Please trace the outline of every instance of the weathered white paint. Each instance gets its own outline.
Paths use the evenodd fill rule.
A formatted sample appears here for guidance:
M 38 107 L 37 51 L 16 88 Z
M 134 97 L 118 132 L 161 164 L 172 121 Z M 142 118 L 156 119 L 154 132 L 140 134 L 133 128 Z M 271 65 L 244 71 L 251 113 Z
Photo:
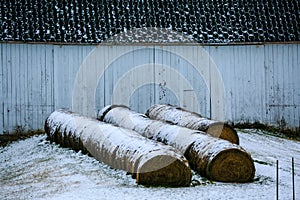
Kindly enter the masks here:
M 105 105 L 111 104 L 114 97 L 119 104 L 123 102 L 139 111 L 144 111 L 151 105 L 155 103 L 168 103 L 177 102 L 184 107 L 214 118 L 220 113 L 224 112 L 226 120 L 234 122 L 259 122 L 299 129 L 300 125 L 300 44 L 278 45 L 215 46 L 84 46 L 66 46 L 22 44 L 9 44 L 1 43 L 0 48 L 1 63 L 0 78 L 0 134 L 6 131 L 10 132 L 19 129 L 42 129 L 45 118 L 54 110 L 58 108 L 73 109 L 87 115 L 95 113 Z M 142 70 L 141 66 L 147 66 Z
M 287 45 L 279 45 L 275 46 L 269 46 L 265 48 L 266 60 L 265 64 L 266 70 L 266 80 L 268 80 L 265 85 L 266 89 L 266 95 L 267 113 L 266 120 L 273 124 L 279 123 L 283 126 L 286 122 L 288 126 L 296 126 L 300 127 L 300 81 L 299 77 L 300 73 L 300 45 L 294 47 Z
M 53 82 L 52 80 L 53 76 L 53 68 L 52 47 L 45 45 L 1 45 L 2 53 L 2 65 L 1 67 L 3 72 L 1 88 L 2 86 L 2 94 L 1 103 L 3 106 L 3 113 L 1 117 L 3 124 L 4 130 L 21 130 L 25 128 L 30 129 L 34 129 L 41 128 L 38 122 L 42 116 L 44 116 L 53 110 L 52 94 Z
M 120 104 L 129 105 L 130 101 L 130 97 L 132 97 L 133 93 L 142 86 L 148 84 L 150 85 L 154 83 L 159 85 L 160 89 L 157 93 L 162 92 L 163 94 L 159 94 L 159 100 L 163 99 L 165 94 L 164 88 L 167 88 L 173 93 L 180 105 L 186 105 L 186 102 L 191 102 L 185 107 L 188 109 L 198 110 L 198 103 L 196 94 L 186 95 L 183 91 L 193 91 L 193 88 L 189 82 L 179 73 L 168 66 L 157 64 L 150 64 L 148 65 L 144 65 L 138 66 L 127 72 L 118 80 L 114 87 L 112 95 L 112 104 Z M 160 70 L 161 72 L 157 74 L 155 71 L 156 68 Z M 145 113 L 147 108 L 145 106 L 145 110 L 139 112 Z M 180 82 L 180 85 L 177 83 Z
M 3 102 L 4 98 L 3 93 L 3 71 L 4 67 L 2 66 L 4 66 L 3 59 L 4 61 L 2 52 L 2 44 L 0 47 L 0 67 L 1 65 L 0 74 L 0 134 L 4 133 L 3 132 L 3 124 L 4 120 L 3 105 L 4 107 Z
M 227 107 L 227 120 L 235 122 L 252 122 L 257 121 L 282 126 L 286 123 L 288 127 L 300 128 L 300 81 L 299 77 L 300 73 L 299 63 L 300 53 L 299 49 L 300 45 L 261 45 L 257 46 L 234 46 L 208 47 L 210 55 L 218 67 L 223 78 L 226 90 L 226 97 L 228 102 Z
M 264 46 L 221 46 L 219 47 L 209 47 L 209 52 L 219 69 L 222 75 L 226 90 L 227 106 L 227 120 L 234 121 L 254 121 L 256 120 L 261 121 L 263 118 L 265 110 L 264 91 L 264 82 L 268 80 L 264 79 L 265 74 L 264 69 Z
M 143 65 L 153 65 L 153 73 L 149 72 L 146 67 L 144 72 L 130 78 L 133 79 L 140 79 L 140 83 L 148 83 L 142 75 L 150 76 L 153 81 L 153 85 L 157 84 L 161 86 L 161 90 L 154 90 L 154 103 L 161 102 L 161 93 L 166 85 L 170 85 L 174 82 L 177 86 L 179 90 L 175 95 L 180 97 L 181 106 L 191 109 L 197 112 L 201 111 L 205 115 L 211 115 L 214 119 L 224 120 L 226 104 L 225 91 L 221 75 L 214 63 L 210 58 L 208 53 L 201 47 L 197 46 L 193 47 L 181 46 L 175 48 L 165 47 L 125 47 L 95 48 L 87 57 L 81 66 L 76 76 L 73 92 L 73 96 L 72 109 L 80 113 L 91 116 L 95 115 L 99 109 L 95 108 L 95 104 L 103 106 L 112 103 L 111 96 L 118 81 L 123 75 L 129 72 L 135 67 Z M 193 87 L 184 88 L 182 84 L 178 84 L 178 80 L 181 76 L 185 77 Z M 140 103 L 135 103 L 144 108 L 138 111 L 143 111 L 151 105 L 140 105 Z M 101 98 L 101 94 L 106 94 L 103 101 L 98 102 L 94 100 Z M 128 98 L 118 100 L 128 106 Z M 170 77 L 174 69 L 178 75 Z M 170 70 L 160 67 L 165 65 L 168 66 Z M 131 85 L 129 78 L 126 85 Z M 199 61 L 197 57 L 205 58 Z M 196 103 L 194 96 L 198 97 Z M 105 52 L 110 52 L 107 57 Z M 212 75 L 214 78 L 212 83 L 211 79 Z M 99 91 L 97 97 L 97 86 Z M 170 81 L 160 81 L 164 79 Z M 197 52 L 193 55 L 191 52 Z M 102 55 L 105 55 L 104 60 Z M 212 98 L 205 98 L 208 96 Z M 85 97 L 84 99 L 79 97 Z

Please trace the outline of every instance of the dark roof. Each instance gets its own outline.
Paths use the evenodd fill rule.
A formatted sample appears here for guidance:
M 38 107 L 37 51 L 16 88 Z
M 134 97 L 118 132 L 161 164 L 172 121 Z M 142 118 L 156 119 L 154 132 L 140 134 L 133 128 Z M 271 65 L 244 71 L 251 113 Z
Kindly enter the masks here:
M 178 32 L 182 35 L 187 35 L 198 43 L 240 43 L 289 42 L 300 41 L 300 0 L 294 0 L 15 0 L 1 0 L 0 22 L 1 26 L 0 33 L 0 41 L 48 42 L 61 43 L 100 43 L 121 32 L 125 32 L 139 28 L 151 27 L 151 30 L 168 30 L 163 34 L 167 35 L 169 31 Z M 119 36 L 114 42 L 129 42 L 134 40 L 128 39 L 123 41 Z M 178 41 L 170 38 L 166 42 Z

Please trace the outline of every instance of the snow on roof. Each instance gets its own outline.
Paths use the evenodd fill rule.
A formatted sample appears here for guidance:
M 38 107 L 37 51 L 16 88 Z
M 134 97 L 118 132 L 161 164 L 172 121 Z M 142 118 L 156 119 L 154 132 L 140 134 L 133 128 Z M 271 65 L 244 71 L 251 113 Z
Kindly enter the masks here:
M 8 41 L 70 43 L 102 43 L 107 40 L 114 43 L 148 42 L 153 43 L 196 42 L 205 44 L 218 43 L 246 43 L 275 42 L 291 42 L 300 41 L 300 1 L 296 0 L 174 0 L 85 0 L 76 0 L 72 1 L 66 0 L 20 0 L 16 1 L 2 0 L 0 4 L 0 41 L 4 42 Z M 150 28 L 151 32 L 141 31 L 144 28 Z M 136 32 L 142 36 L 137 39 L 131 36 L 136 36 Z M 124 34 L 118 37 L 119 32 Z M 145 33 L 148 37 L 142 37 Z M 169 34 L 174 32 L 179 34 Z

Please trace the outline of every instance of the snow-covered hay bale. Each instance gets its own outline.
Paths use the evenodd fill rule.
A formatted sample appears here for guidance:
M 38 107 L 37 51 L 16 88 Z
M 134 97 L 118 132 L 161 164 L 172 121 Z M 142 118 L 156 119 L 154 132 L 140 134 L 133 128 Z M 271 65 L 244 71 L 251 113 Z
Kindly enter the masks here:
M 132 174 L 138 184 L 157 186 L 169 186 L 176 187 L 189 185 L 191 180 L 191 170 L 185 157 L 179 151 L 172 147 L 148 139 L 133 131 L 113 126 L 113 125 L 100 122 L 98 120 L 85 117 L 79 115 L 65 110 L 59 110 L 52 113 L 45 121 L 45 130 L 51 140 L 60 144 L 64 147 L 70 147 L 76 150 L 82 150 L 89 153 L 97 159 L 109 165 L 114 168 L 124 170 Z
M 161 121 L 153 120 L 142 114 L 132 111 L 128 107 L 114 105 L 103 108 L 98 114 L 98 119 L 118 126 L 133 130 L 148 138 L 165 143 L 176 148 L 184 154 L 189 161 L 190 166 L 201 175 L 206 177 L 212 180 L 226 182 L 248 182 L 253 180 L 255 173 L 254 163 L 250 155 L 240 146 L 229 142 L 225 140 L 209 136 L 203 132 L 175 125 L 172 125 Z
M 146 115 L 151 118 L 168 122 L 177 125 L 185 127 L 196 130 L 203 131 L 212 136 L 227 140 L 235 144 L 239 144 L 239 138 L 236 131 L 229 125 L 225 123 L 209 119 L 204 117 L 197 113 L 188 111 L 179 107 L 170 105 L 154 105 L 146 111 Z
M 252 182 L 255 175 L 255 168 L 253 160 L 250 155 L 244 149 L 237 145 L 231 143 L 225 140 L 215 138 L 211 137 L 198 137 L 192 145 L 186 150 L 188 151 L 184 154 L 189 161 L 191 168 L 198 172 L 209 179 L 224 182 Z

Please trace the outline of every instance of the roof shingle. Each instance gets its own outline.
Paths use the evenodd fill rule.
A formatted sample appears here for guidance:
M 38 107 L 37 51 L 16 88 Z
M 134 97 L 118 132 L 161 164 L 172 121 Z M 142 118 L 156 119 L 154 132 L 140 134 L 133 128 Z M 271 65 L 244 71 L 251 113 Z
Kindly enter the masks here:
M 72 0 L 2 0 L 0 14 L 0 41 L 48 42 L 61 43 L 101 43 L 115 35 L 136 29 L 143 30 L 147 27 L 151 27 L 152 34 L 159 34 L 154 30 L 163 30 L 165 36 L 168 32 L 176 32 L 200 43 L 241 43 L 290 42 L 300 41 L 300 0 Z M 169 38 L 158 37 L 154 40 L 138 40 L 138 42 L 181 42 L 175 34 L 170 34 Z M 122 37 L 113 37 L 115 42 L 132 42 L 137 41 Z

